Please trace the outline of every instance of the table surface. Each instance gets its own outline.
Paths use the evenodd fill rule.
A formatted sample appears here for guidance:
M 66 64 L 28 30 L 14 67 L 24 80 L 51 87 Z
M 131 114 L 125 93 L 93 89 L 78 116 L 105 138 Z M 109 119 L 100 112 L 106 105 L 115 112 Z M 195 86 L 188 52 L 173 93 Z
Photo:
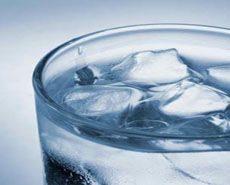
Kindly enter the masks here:
M 37 1 L 33 0 L 0 0 L 0 63 L 1 67 L 0 71 L 0 112 L 0 185 L 42 185 L 42 163 L 38 135 L 34 103 L 33 90 L 31 80 L 33 70 L 37 62 L 43 55 L 56 46 L 72 38 L 88 33 L 107 28 L 127 25 L 149 23 L 180 23 L 201 24 L 225 27 L 230 27 L 230 13 L 229 9 L 230 1 L 226 0 L 195 0 L 191 1 L 187 0 L 172 0 L 164 1 L 144 0 L 140 1 L 136 0 L 70 0 L 66 1 L 56 0 L 45 1 L 41 0 Z

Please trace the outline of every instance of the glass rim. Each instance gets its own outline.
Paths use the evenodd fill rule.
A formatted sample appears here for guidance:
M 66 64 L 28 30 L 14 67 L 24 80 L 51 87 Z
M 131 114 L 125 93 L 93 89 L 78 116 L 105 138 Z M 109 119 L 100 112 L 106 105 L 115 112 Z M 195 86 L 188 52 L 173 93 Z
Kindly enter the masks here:
M 169 134 L 165 134 L 147 133 L 142 131 L 134 130 L 130 130 L 125 129 L 102 126 L 100 124 L 96 124 L 98 121 L 85 118 L 84 116 L 80 116 L 64 108 L 52 99 L 48 94 L 43 86 L 42 77 L 43 70 L 50 58 L 62 50 L 66 48 L 71 45 L 84 40 L 85 39 L 91 40 L 93 38 L 98 37 L 104 35 L 109 35 L 115 33 L 120 33 L 126 31 L 136 30 L 157 29 L 172 29 L 185 30 L 212 31 L 218 33 L 228 34 L 230 37 L 230 29 L 228 28 L 214 26 L 193 24 L 168 23 L 158 23 L 156 24 L 142 24 L 125 26 L 106 29 L 86 34 L 72 39 L 58 46 L 46 54 L 37 64 L 33 72 L 32 78 L 33 86 L 36 95 L 43 100 L 45 104 L 60 113 L 68 120 L 75 121 L 73 122 L 83 121 L 86 123 L 89 129 L 93 129 L 118 135 L 125 136 L 129 135 L 137 137 L 168 139 L 187 140 L 215 139 L 225 138 L 229 138 L 230 134 L 223 134 L 207 136 L 178 136 Z M 91 120 L 95 123 L 90 125 Z

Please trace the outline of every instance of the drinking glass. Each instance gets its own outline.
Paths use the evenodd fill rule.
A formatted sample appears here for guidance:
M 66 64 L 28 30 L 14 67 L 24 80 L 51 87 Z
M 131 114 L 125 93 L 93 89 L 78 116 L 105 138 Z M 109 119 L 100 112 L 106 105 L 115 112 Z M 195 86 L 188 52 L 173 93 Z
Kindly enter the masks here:
M 225 134 L 189 136 L 173 134 L 165 134 L 146 132 L 139 130 L 129 130 L 116 127 L 112 127 L 97 120 L 92 120 L 85 116 L 76 114 L 66 108 L 58 101 L 64 94 L 64 90 L 75 86 L 74 78 L 76 70 L 86 65 L 105 64 L 109 67 L 115 61 L 120 61 L 131 53 L 148 50 L 161 50 L 175 47 L 188 65 L 196 69 L 203 69 L 213 66 L 230 64 L 230 30 L 216 27 L 193 25 L 169 24 L 157 24 L 155 25 L 137 25 L 104 30 L 78 37 L 59 46 L 47 54 L 38 64 L 33 75 L 39 133 L 44 165 L 44 184 L 51 185 L 79 185 L 83 184 L 112 185 L 153 185 L 157 184 L 164 185 L 201 185 L 206 184 L 225 185 L 230 182 L 229 172 L 230 168 L 230 134 Z

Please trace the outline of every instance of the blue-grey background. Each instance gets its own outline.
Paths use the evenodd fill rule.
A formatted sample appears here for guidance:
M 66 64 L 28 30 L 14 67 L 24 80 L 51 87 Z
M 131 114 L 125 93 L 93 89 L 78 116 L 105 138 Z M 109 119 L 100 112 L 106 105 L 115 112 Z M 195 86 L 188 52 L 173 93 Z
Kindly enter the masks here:
M 152 23 L 183 23 L 202 24 L 226 27 L 230 27 L 230 0 L 161 0 L 157 1 L 153 0 L 65 0 L 0 0 L 0 185 L 42 185 L 42 166 L 37 129 L 32 86 L 31 81 L 32 72 L 39 59 L 48 51 L 67 40 L 84 34 L 106 28 L 135 24 Z

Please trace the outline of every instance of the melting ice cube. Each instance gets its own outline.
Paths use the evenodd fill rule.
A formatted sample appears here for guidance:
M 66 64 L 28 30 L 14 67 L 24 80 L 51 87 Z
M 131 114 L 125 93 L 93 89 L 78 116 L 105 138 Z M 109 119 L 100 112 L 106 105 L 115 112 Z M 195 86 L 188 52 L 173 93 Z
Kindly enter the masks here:
M 100 75 L 99 68 L 98 70 L 95 66 L 91 65 L 92 66 L 86 66 L 76 71 L 75 74 L 74 79 L 75 77 L 75 82 L 80 85 L 90 85 L 94 84 L 97 79 L 98 79 Z
M 93 86 L 78 86 L 66 93 L 63 100 L 63 105 L 68 108 L 75 113 L 79 115 L 88 117 L 105 122 L 110 123 L 118 122 L 127 111 L 138 103 L 143 97 L 143 93 L 138 90 L 131 88 L 127 87 L 107 86 L 99 86 L 95 85 Z
M 205 114 L 219 112 L 223 112 L 229 106 L 230 102 L 230 98 L 223 92 L 209 86 L 204 85 L 195 83 L 189 80 L 183 80 L 167 91 L 160 99 L 159 108 L 162 113 L 166 115 L 179 117 L 182 118 L 187 118 L 201 116 Z
M 151 123 L 152 125 L 154 124 L 156 120 L 161 120 L 161 115 L 155 106 L 155 102 L 151 100 L 153 99 L 151 98 L 149 99 L 143 99 L 145 100 L 138 102 L 140 103 L 135 106 L 134 106 L 131 108 L 126 116 L 124 126 L 130 125 L 130 123 L 132 123 L 131 125 L 138 123 L 140 125 L 146 125 L 146 122 Z
M 218 66 L 209 68 L 207 71 L 207 79 L 210 84 L 229 92 L 230 92 L 230 65 L 221 65 L 223 66 Z
M 166 128 L 162 130 L 160 130 L 160 133 L 181 136 L 203 136 L 201 137 L 209 136 L 207 137 L 225 134 L 230 132 L 230 121 L 227 117 L 226 119 L 225 113 L 218 113 L 216 114 L 209 115 L 202 117 L 194 118 L 184 121 L 173 124 Z
M 176 49 L 167 49 L 169 50 L 153 51 L 145 51 L 137 53 L 130 55 L 124 59 L 121 63 L 117 65 L 112 68 L 111 73 L 112 78 L 122 81 L 133 82 L 131 83 L 146 85 L 159 85 L 177 82 L 178 81 L 190 76 L 190 70 L 183 62 L 180 58 Z
M 225 111 L 224 113 L 220 113 L 214 114 L 210 116 L 209 115 L 206 119 L 210 122 L 217 126 L 219 128 L 220 128 L 223 133 L 225 133 L 230 132 L 230 107 L 228 107 Z

